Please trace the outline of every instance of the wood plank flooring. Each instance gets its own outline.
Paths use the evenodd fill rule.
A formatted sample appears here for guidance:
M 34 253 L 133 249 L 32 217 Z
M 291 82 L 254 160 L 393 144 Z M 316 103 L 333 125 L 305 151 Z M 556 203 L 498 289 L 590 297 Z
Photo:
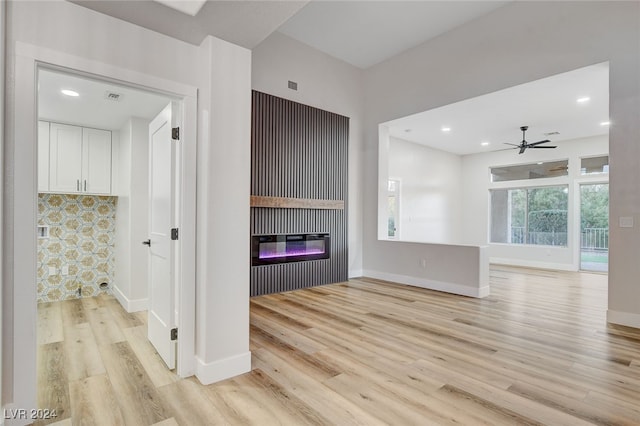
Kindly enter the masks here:
M 491 266 L 491 297 L 474 299 L 363 278 L 336 284 L 251 299 L 251 334 L 253 372 L 205 387 L 194 378 L 181 379 L 167 369 L 146 339 L 146 315 L 126 313 L 114 298 L 105 296 L 39 305 L 38 397 L 40 408 L 57 409 L 59 424 L 88 425 L 352 425 L 404 424 L 522 425 L 640 425 L 640 330 L 605 324 L 607 292 L 605 275 L 549 271 Z

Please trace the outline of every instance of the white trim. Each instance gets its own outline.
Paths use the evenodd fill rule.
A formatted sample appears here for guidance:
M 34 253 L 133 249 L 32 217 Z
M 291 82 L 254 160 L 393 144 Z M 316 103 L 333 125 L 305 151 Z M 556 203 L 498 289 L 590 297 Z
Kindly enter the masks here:
M 358 269 L 354 270 L 350 270 L 348 274 L 348 278 L 358 278 L 363 276 L 364 274 L 362 269 Z
M 113 291 L 114 295 L 119 302 L 125 310 L 129 313 L 148 310 L 148 299 L 139 299 L 131 300 L 127 298 L 117 286 L 113 286 Z
M 206 385 L 221 381 L 238 375 L 246 373 L 251 371 L 251 352 L 250 351 L 236 355 L 209 363 L 204 363 L 200 358 L 196 357 L 197 361 L 197 369 L 196 376 L 201 383 Z
M 490 295 L 490 289 L 489 285 L 478 287 L 474 287 L 453 283 L 425 279 L 409 276 L 388 273 L 371 270 L 364 270 L 364 276 L 398 283 L 438 291 L 465 296 L 477 298 L 482 298 Z
M 547 269 L 563 271 L 570 271 L 577 272 L 576 266 L 572 263 L 570 264 L 560 263 L 544 262 L 523 260 L 521 259 L 504 258 L 490 257 L 490 264 L 525 267 L 541 269 Z
M 36 358 L 36 266 L 37 262 L 36 231 L 37 214 L 36 203 L 37 192 L 36 171 L 36 128 L 37 124 L 36 71 L 38 67 L 56 67 L 83 74 L 89 74 L 102 79 L 170 95 L 181 99 L 185 110 L 184 135 L 181 145 L 185 162 L 192 161 L 182 177 L 183 193 L 181 208 L 183 215 L 180 246 L 181 257 L 185 262 L 181 271 L 180 298 L 179 302 L 181 337 L 178 343 L 179 359 L 176 372 L 182 377 L 193 375 L 196 369 L 195 348 L 195 222 L 196 212 L 195 193 L 196 181 L 195 177 L 197 140 L 196 135 L 197 87 L 191 86 L 85 58 L 16 41 L 15 48 L 15 91 L 9 101 L 14 115 L 9 144 L 15 160 L 12 186 L 7 189 L 7 198 L 13 202 L 8 207 L 12 213 L 12 251 L 9 255 L 14 300 L 13 325 L 13 377 L 12 390 L 14 405 L 21 407 L 36 407 L 36 379 L 35 372 Z M 16 285 L 16 283 L 33 283 L 33 285 Z M 21 182 L 17 192 L 15 182 Z M 29 143 L 16 143 L 17 139 Z
M 607 322 L 609 323 L 621 325 L 640 329 L 640 314 L 634 313 L 625 312 L 617 311 L 609 309 L 607 312 Z

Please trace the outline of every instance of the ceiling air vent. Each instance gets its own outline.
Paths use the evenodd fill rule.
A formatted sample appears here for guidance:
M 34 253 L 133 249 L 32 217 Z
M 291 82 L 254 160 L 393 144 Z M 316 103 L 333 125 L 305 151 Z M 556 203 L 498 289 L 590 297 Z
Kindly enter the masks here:
M 114 92 L 109 91 L 105 92 L 105 99 L 113 101 L 119 101 L 122 99 L 123 95 L 115 92 Z
M 561 134 L 557 131 L 552 131 L 554 132 L 549 132 L 543 134 L 546 136 L 552 136 Z

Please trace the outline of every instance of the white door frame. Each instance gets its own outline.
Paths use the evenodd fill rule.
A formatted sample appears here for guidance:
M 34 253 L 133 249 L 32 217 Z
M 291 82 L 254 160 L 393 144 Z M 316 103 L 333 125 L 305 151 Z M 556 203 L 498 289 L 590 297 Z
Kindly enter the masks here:
M 11 277 L 4 284 L 12 286 L 5 292 L 13 297 L 13 312 L 8 313 L 13 323 L 3 339 L 5 343 L 12 344 L 10 376 L 4 383 L 11 387 L 3 392 L 14 402 L 7 407 L 37 408 L 36 393 L 36 354 L 37 294 L 36 283 L 37 247 L 36 243 L 37 199 L 37 68 L 61 68 L 71 72 L 165 94 L 182 100 L 181 159 L 181 182 L 179 208 L 181 217 L 179 246 L 177 250 L 179 298 L 179 329 L 177 374 L 183 377 L 194 375 L 196 370 L 195 345 L 195 242 L 196 203 L 197 87 L 45 48 L 17 41 L 15 48 L 15 69 L 13 76 L 15 92 L 7 94 L 13 116 L 9 118 L 7 141 L 14 166 L 5 172 L 11 179 L 6 195 L 9 202 L 5 205 L 6 219 L 13 230 L 4 235 L 9 241 L 3 278 Z

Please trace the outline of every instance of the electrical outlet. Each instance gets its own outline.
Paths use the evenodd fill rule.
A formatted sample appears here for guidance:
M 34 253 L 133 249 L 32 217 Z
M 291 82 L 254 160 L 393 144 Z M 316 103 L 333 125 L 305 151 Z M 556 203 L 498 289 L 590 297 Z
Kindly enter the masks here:
M 61 275 L 65 276 L 68 275 L 69 275 L 69 265 L 63 265 L 61 269 Z
M 48 268 L 48 272 L 49 276 L 57 275 L 57 268 L 54 266 L 49 266 Z
M 424 269 L 426 269 L 427 265 L 427 260 L 425 259 L 421 259 L 420 264 L 420 266 Z

